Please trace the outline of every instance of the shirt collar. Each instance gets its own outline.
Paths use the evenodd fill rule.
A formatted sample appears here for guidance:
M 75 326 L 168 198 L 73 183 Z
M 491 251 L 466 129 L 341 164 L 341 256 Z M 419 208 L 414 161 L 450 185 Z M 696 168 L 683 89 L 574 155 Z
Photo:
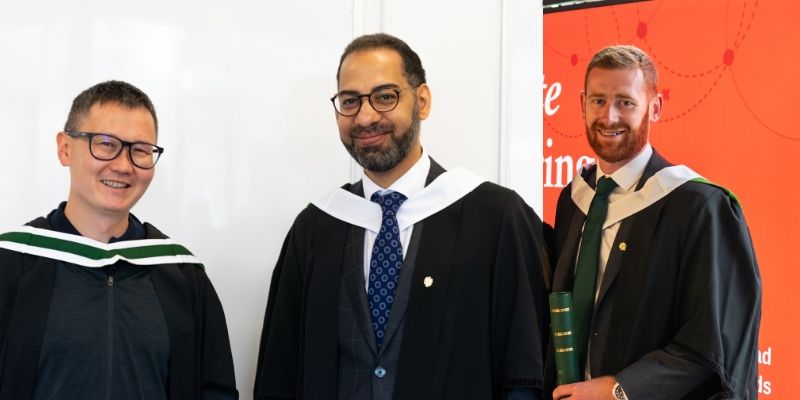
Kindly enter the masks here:
M 49 223 L 53 229 L 58 232 L 82 236 L 80 233 L 68 219 L 64 211 L 66 206 L 67 202 L 62 202 L 57 209 L 53 210 L 47 217 Z M 146 232 L 143 225 L 133 214 L 129 214 L 128 221 L 128 227 L 121 237 L 112 237 L 109 241 L 109 243 L 131 240 L 138 240 L 146 238 Z
M 385 189 L 373 182 L 367 175 L 362 172 L 362 179 L 365 198 L 369 200 L 375 192 L 385 193 L 391 191 L 402 193 L 406 198 L 410 198 L 425 187 L 425 184 L 431 163 L 429 158 L 423 148 L 421 158 L 403 175 L 392 184 L 389 188 Z
M 632 159 L 627 163 L 612 174 L 608 175 L 603 172 L 598 164 L 596 180 L 603 176 L 610 176 L 617 184 L 619 189 L 624 192 L 628 192 L 633 190 L 644 172 L 644 170 L 653 153 L 652 147 L 648 142 L 641 151 Z

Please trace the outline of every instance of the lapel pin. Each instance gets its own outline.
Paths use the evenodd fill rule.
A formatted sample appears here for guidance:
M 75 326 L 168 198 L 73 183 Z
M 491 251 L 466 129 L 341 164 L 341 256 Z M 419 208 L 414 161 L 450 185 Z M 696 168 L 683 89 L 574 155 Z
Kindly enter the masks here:
M 627 244 L 624 242 L 620 242 L 619 245 L 619 250 L 623 251 L 623 252 L 627 250 Z
M 433 282 L 433 278 L 430 276 L 426 276 L 424 279 L 423 283 L 426 288 L 428 288 L 432 286 L 434 281 Z

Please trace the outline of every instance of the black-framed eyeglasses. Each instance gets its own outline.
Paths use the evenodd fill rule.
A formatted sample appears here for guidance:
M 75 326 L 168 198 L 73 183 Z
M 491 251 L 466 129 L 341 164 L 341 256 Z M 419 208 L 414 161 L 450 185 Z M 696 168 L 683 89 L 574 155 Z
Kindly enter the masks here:
M 67 131 L 64 133 L 73 138 L 85 138 L 88 140 L 90 153 L 95 159 L 103 161 L 109 161 L 118 157 L 122 152 L 125 146 L 129 148 L 129 158 L 133 165 L 142 169 L 149 169 L 153 168 L 164 151 L 164 148 L 156 145 L 144 142 L 130 142 L 122 140 L 113 135 L 106 133 Z
M 342 92 L 335 95 L 330 99 L 337 113 L 343 116 L 354 116 L 359 112 L 363 104 L 362 98 L 366 97 L 369 103 L 375 111 L 383 113 L 394 110 L 398 106 L 401 90 L 397 88 L 378 88 L 367 94 L 360 94 L 353 92 Z

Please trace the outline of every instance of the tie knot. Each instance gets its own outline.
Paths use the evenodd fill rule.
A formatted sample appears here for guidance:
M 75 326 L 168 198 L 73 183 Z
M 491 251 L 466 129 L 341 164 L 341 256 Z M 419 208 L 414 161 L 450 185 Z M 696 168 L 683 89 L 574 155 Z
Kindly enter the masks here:
M 382 195 L 377 192 L 373 193 L 371 197 L 371 201 L 376 203 L 381 206 L 383 214 L 385 214 L 390 211 L 395 214 L 404 201 L 408 198 L 401 193 L 393 191 Z
M 607 197 L 613 190 L 617 185 L 613 179 L 606 176 L 603 176 L 598 180 L 596 189 L 594 194 L 597 196 Z

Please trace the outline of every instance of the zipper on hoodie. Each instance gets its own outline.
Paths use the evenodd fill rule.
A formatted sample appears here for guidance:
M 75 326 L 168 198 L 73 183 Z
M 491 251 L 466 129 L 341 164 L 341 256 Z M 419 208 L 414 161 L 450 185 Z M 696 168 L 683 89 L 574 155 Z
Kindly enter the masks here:
M 107 370 L 106 391 L 105 400 L 112 400 L 113 367 L 114 359 L 114 292 L 116 267 L 112 265 L 108 268 L 107 273 L 108 300 L 107 303 Z

